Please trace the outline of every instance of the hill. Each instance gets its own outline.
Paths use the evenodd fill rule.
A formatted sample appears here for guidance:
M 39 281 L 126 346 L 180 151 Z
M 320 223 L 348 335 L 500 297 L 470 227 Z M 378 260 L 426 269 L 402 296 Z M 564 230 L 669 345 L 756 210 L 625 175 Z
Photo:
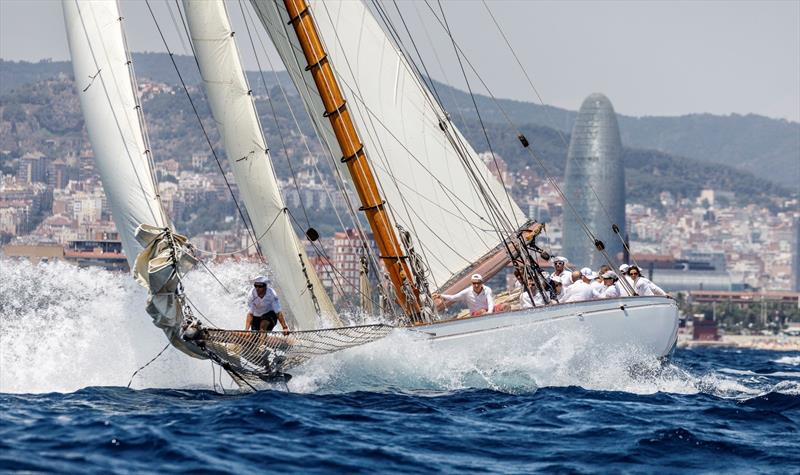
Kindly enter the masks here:
M 10 150 L 12 158 L 32 148 L 39 148 L 48 153 L 61 154 L 74 149 L 85 139 L 77 98 L 69 76 L 70 65 L 66 62 L 22 63 L 2 62 L 0 66 L 2 77 L 13 76 L 16 86 L 0 94 L 0 121 L 7 132 L 0 135 L 0 149 Z M 747 172 L 725 165 L 715 165 L 658 151 L 628 147 L 624 152 L 629 201 L 656 204 L 659 191 L 668 191 L 677 197 L 695 197 L 703 186 L 733 192 L 745 202 L 768 202 L 770 197 L 788 195 L 787 189 Z M 144 107 L 157 160 L 174 159 L 185 164 L 194 153 L 208 153 L 207 146 L 183 91 L 177 88 L 172 91 L 145 96 Z M 264 94 L 256 102 L 275 159 L 276 171 L 282 179 L 290 176 L 286 155 L 280 147 L 279 129 L 286 136 L 296 135 L 287 107 L 276 87 L 275 73 L 267 72 L 263 77 L 275 105 L 279 127 L 275 122 Z M 549 173 L 557 177 L 563 176 L 569 135 L 552 128 L 535 124 L 535 116 L 521 126 L 538 156 L 544 161 Z M 530 166 L 541 176 L 542 172 L 520 145 L 515 133 L 505 126 L 489 119 L 487 130 L 494 150 L 504 158 L 513 173 Z M 134 56 L 138 78 L 170 84 L 178 81 L 167 54 L 138 54 Z M 181 57 L 178 62 L 184 78 L 192 84 L 193 96 L 220 157 L 224 157 L 203 95 L 197 86 L 196 66 L 191 58 Z M 488 149 L 478 123 L 468 111 L 459 109 L 464 114 L 453 114 L 465 135 L 479 152 Z M 530 111 L 545 113 L 543 108 L 535 109 L 529 104 L 515 102 L 508 112 L 521 116 Z M 250 81 L 258 97 L 263 91 L 261 74 L 250 73 Z M 304 134 L 313 135 L 309 119 L 302 113 L 297 115 Z M 290 100 L 295 111 L 303 111 L 298 95 L 290 85 Z M 304 156 L 296 138 L 289 144 L 290 156 Z M 553 114 L 561 114 L 566 121 L 570 112 L 549 108 Z M 277 79 L 288 84 L 288 76 L 282 71 Z M 312 152 L 320 154 L 317 144 L 311 140 Z M 468 97 L 463 93 L 453 90 L 452 97 Z M 491 116 L 493 104 L 481 109 Z M 4 169 L 11 170 L 9 163 L 2 163 Z
M 685 157 L 708 163 L 728 165 L 797 190 L 800 182 L 800 123 L 754 115 L 730 115 L 694 114 L 675 117 L 634 117 L 617 114 L 623 144 L 629 147 L 655 150 L 672 155 Z M 570 134 L 577 112 L 554 107 L 499 98 L 498 102 L 516 124 L 535 124 L 551 127 Z M 436 87 L 448 110 L 454 115 L 462 114 L 467 117 L 475 117 L 474 107 L 467 93 L 437 82 Z M 485 122 L 507 123 L 493 99 L 483 95 L 476 95 L 476 101 Z

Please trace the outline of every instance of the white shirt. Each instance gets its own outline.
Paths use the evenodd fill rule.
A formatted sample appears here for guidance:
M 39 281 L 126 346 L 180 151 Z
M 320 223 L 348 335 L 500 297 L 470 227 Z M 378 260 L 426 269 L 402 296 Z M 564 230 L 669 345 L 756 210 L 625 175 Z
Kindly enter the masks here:
M 249 312 L 256 316 L 260 316 L 264 315 L 270 311 L 274 311 L 276 314 L 281 311 L 280 303 L 276 292 L 272 287 L 268 287 L 263 298 L 258 296 L 257 291 L 254 287 L 251 291 L 247 303 Z
M 486 310 L 487 313 L 492 313 L 494 306 L 493 294 L 491 288 L 485 285 L 484 284 L 480 294 L 476 294 L 473 290 L 472 286 L 466 288 L 454 295 L 443 294 L 439 295 L 446 301 L 466 301 L 471 314 L 480 310 Z
M 593 298 L 598 299 L 596 298 L 601 298 L 602 294 L 606 291 L 605 286 L 603 282 L 595 279 L 591 281 L 590 285 L 592 289 L 593 293 Z
M 637 295 L 642 296 L 649 296 L 658 295 L 662 296 L 666 294 L 662 289 L 650 281 L 649 279 L 639 276 L 636 281 L 632 281 L 628 276 L 628 280 L 636 292 Z
M 568 287 L 564 291 L 564 297 L 561 301 L 565 303 L 591 300 L 593 297 L 593 291 L 591 285 L 580 279 Z
M 623 295 L 627 295 L 622 293 L 619 282 L 615 282 L 615 283 L 609 286 L 604 286 L 599 298 L 603 298 L 604 299 L 621 297 Z
M 545 304 L 544 300 L 541 294 L 538 290 L 532 290 L 532 292 L 536 292 L 534 296 L 532 301 L 527 291 L 523 290 L 520 297 L 521 308 L 531 308 L 535 306 L 544 306 Z
M 573 283 L 572 272 L 565 269 L 559 274 L 554 272 L 551 276 L 551 278 L 554 276 L 559 279 L 562 283 L 563 288 L 565 289 Z

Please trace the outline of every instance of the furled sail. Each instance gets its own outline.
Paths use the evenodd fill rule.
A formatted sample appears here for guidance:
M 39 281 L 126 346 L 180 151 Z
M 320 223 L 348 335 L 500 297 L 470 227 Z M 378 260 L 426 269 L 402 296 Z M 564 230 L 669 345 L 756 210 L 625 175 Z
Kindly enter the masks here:
M 105 193 L 131 270 L 143 246 L 134 238 L 137 227 L 143 223 L 165 229 L 170 224 L 160 203 L 139 117 L 133 82 L 130 73 L 117 2 L 97 0 L 64 0 L 62 3 L 74 73 L 86 126 Z
M 503 188 L 435 101 L 432 95 L 416 76 L 411 66 L 362 2 L 349 0 L 310 0 L 309 4 L 326 51 L 337 76 L 386 200 L 396 222 L 414 233 L 416 247 L 422 254 L 430 270 L 434 285 L 439 286 L 499 243 L 498 226 L 487 206 L 486 194 L 496 196 L 496 203 L 512 227 L 519 227 L 526 221 L 522 210 L 506 197 Z M 287 23 L 289 19 L 282 0 L 251 0 L 256 12 L 267 30 L 303 100 L 318 133 L 330 144 L 337 144 L 330 123 L 322 114 L 324 110 L 297 40 Z M 477 192 L 475 187 L 483 187 L 484 193 Z
M 211 110 L 220 132 L 229 160 L 259 243 L 267 258 L 281 291 L 281 297 L 302 330 L 318 328 L 322 324 L 315 315 L 321 314 L 329 324 L 340 324 L 332 304 L 296 236 L 280 191 L 251 95 L 240 61 L 239 54 L 232 33 L 230 22 L 222 0 L 183 0 L 192 42 L 208 97 Z

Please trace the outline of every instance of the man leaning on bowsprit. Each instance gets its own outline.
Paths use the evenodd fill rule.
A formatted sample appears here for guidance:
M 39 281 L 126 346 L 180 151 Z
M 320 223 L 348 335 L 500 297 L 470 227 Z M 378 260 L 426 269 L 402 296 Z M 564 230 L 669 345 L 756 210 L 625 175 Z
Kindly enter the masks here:
M 263 331 L 271 331 L 279 321 L 286 335 L 289 329 L 283 315 L 277 294 L 273 288 L 269 286 L 270 282 L 269 278 L 264 276 L 259 276 L 254 281 L 253 288 L 248 299 L 248 312 L 246 320 L 246 330 Z

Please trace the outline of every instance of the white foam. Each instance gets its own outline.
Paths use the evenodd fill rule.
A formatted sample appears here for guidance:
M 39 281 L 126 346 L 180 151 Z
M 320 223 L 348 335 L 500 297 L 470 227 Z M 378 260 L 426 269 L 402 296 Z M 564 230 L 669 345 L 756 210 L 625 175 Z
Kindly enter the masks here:
M 637 354 L 634 348 L 616 348 L 598 352 L 588 335 L 579 333 L 541 334 L 533 327 L 495 341 L 488 337 L 478 345 L 445 349 L 419 342 L 408 332 L 396 331 L 384 340 L 322 357 L 292 371 L 291 391 L 306 393 L 334 393 L 354 391 L 421 391 L 435 394 L 469 388 L 484 388 L 513 393 L 533 392 L 542 387 L 580 386 L 591 390 L 613 390 L 641 394 L 663 392 L 686 394 L 701 392 L 723 397 L 748 398 L 772 390 L 745 374 L 717 373 L 695 376 L 671 364 L 664 368 L 654 359 Z M 146 294 L 129 275 L 96 269 L 81 269 L 62 263 L 34 264 L 0 259 L 0 392 L 70 392 L 88 386 L 125 386 L 134 371 L 155 356 L 167 342 L 162 332 L 153 326 L 144 310 Z M 229 295 L 202 267 L 186 276 L 188 298 L 215 324 L 225 328 L 242 328 L 244 321 L 244 303 L 248 279 L 260 271 L 256 264 L 230 263 L 209 266 L 231 293 Z M 171 348 L 134 378 L 133 387 L 211 388 L 220 375 L 207 360 L 195 360 Z M 798 385 L 784 384 L 779 390 L 793 394 Z M 778 362 L 800 361 L 785 356 Z M 234 387 L 226 375 L 225 387 Z
M 783 356 L 783 357 L 776 359 L 778 360 L 773 360 L 773 362 L 781 364 L 797 366 L 800 366 L 800 356 Z

